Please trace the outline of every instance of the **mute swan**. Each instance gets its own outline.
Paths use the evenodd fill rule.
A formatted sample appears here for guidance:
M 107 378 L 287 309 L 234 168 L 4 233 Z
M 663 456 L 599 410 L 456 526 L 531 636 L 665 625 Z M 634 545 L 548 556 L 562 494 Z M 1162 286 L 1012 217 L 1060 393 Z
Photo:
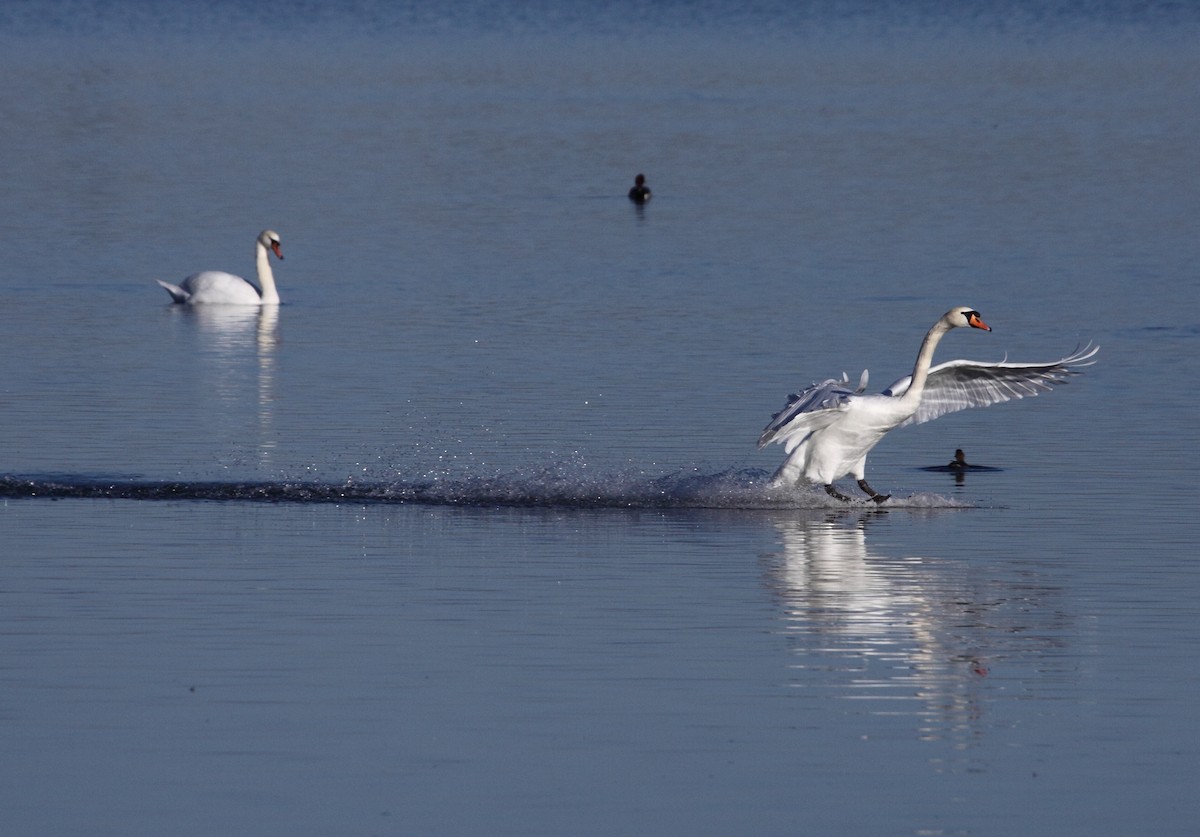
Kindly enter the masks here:
M 242 277 L 221 271 L 205 271 L 189 276 L 177 286 L 160 280 L 156 280 L 171 296 L 174 302 L 192 305 L 208 304 L 276 305 L 280 302 L 268 256 L 268 247 L 282 261 L 280 236 L 272 230 L 264 230 L 258 237 L 256 243 L 256 259 L 257 275 L 261 291 Z
M 635 184 L 629 191 L 628 196 L 631 201 L 638 204 L 643 204 L 647 202 L 651 199 L 652 195 L 650 188 L 644 184 L 646 180 L 644 174 L 638 174 L 635 179 Z
M 851 390 L 844 372 L 842 380 L 830 379 L 791 396 L 783 410 L 773 416 L 757 443 L 760 448 L 771 443 L 782 443 L 788 456 L 771 480 L 774 486 L 796 483 L 802 479 L 822 484 L 830 495 L 842 501 L 850 499 L 833 488 L 834 481 L 848 474 L 855 477 L 861 490 L 879 504 L 891 496 L 878 494 L 864 479 L 866 456 L 888 431 L 901 426 L 923 423 L 947 413 L 1035 395 L 1077 373 L 1075 367 L 1091 365 L 1099 347 L 1090 344 L 1060 360 L 1048 363 L 991 363 L 955 359 L 930 368 L 934 350 L 944 335 L 953 328 L 968 327 L 992 331 L 970 307 L 957 307 L 947 312 L 929 329 L 921 345 L 912 375 L 901 378 L 879 395 L 863 395 L 869 377 L 864 369 L 857 389 Z

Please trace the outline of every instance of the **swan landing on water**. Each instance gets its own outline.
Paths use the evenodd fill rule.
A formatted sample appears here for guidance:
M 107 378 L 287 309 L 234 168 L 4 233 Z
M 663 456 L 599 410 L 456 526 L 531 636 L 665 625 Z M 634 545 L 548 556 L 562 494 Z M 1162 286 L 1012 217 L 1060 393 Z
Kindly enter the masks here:
M 268 248 L 282 261 L 280 236 L 272 230 L 263 230 L 256 240 L 256 264 L 259 289 L 240 276 L 220 271 L 205 271 L 189 276 L 178 285 L 156 280 L 171 296 L 174 302 L 188 305 L 207 304 L 274 305 L 280 302 L 268 256 Z
M 781 442 L 788 456 L 772 479 L 772 486 L 789 485 L 805 480 L 823 485 L 828 493 L 838 500 L 849 501 L 832 483 L 850 473 L 862 490 L 878 504 L 891 496 L 879 494 L 864 480 L 866 455 L 893 428 L 929 421 L 950 412 L 1036 395 L 1063 381 L 1080 367 L 1091 365 L 1099 347 L 1089 344 L 1061 360 L 1048 363 L 981 362 L 955 359 L 930 368 L 934 350 L 944 335 L 953 328 L 968 327 L 991 331 L 975 310 L 960 306 L 947 312 L 929 329 L 920 347 L 912 374 L 895 382 L 881 394 L 863 395 L 868 376 L 865 370 L 856 389 L 850 390 L 848 378 L 826 380 L 790 397 L 784 409 L 774 415 L 759 439 L 758 447 Z

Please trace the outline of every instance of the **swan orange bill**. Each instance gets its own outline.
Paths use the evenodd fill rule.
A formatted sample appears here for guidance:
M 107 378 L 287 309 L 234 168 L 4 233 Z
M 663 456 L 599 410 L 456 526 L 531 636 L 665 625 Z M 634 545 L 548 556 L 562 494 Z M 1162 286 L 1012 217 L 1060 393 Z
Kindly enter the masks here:
M 968 317 L 968 322 L 971 327 L 978 328 L 990 332 L 992 329 L 985 323 L 982 320 L 977 312 L 971 312 Z
M 280 243 L 277 241 L 272 241 L 270 246 L 275 255 L 281 260 L 284 258 L 281 252 Z

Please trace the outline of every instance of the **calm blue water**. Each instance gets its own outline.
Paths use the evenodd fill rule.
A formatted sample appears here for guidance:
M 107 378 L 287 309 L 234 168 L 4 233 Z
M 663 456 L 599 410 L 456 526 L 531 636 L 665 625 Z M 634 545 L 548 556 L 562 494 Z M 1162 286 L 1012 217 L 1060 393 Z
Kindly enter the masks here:
M 0 160 L 0 350 L 0 825 L 6 835 L 732 834 L 997 835 L 1192 834 L 1200 769 L 1195 474 L 1200 184 L 1199 16 L 1170 4 L 559 4 L 317 5 L 283 1 L 257 4 L 15 3 L 0 11 Z M 882 510 L 839 506 L 820 492 L 763 490 L 783 452 L 754 442 L 791 390 L 868 366 L 875 391 L 908 372 L 924 330 L 953 304 L 977 307 L 995 331 L 949 334 L 937 356 L 1043 361 L 1095 340 L 1100 363 L 1055 392 L 895 432 L 869 458 L 869 481 L 896 498 Z M 253 275 L 253 239 L 267 226 L 282 234 L 278 312 L 176 310 L 155 283 L 211 268 Z M 934 473 L 959 447 L 994 473 Z M 656 194 L 642 210 L 624 197 L 639 170 Z

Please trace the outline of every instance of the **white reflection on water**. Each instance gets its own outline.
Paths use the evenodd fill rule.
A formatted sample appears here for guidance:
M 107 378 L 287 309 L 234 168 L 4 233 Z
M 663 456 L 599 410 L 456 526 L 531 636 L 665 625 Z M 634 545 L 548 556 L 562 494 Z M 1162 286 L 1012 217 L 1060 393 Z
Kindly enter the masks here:
M 279 344 L 279 306 L 202 305 L 198 306 L 172 306 L 172 312 L 180 315 L 182 322 L 195 326 L 195 350 L 198 362 L 203 366 L 217 400 L 227 408 L 222 414 L 233 419 L 236 424 L 225 427 L 225 431 L 252 445 L 261 466 L 271 465 L 278 444 L 275 423 L 276 383 L 276 350 Z M 247 423 L 237 424 L 240 415 L 249 404 L 254 404 L 256 435 L 247 439 L 251 429 Z M 246 397 L 252 388 L 255 397 Z
M 770 581 L 783 606 L 784 633 L 790 640 L 794 659 L 790 666 L 789 685 L 824 696 L 861 702 L 867 715 L 916 716 L 916 735 L 928 739 L 951 738 L 963 746 L 978 735 L 983 706 L 980 693 L 990 665 L 971 630 L 963 630 L 972 620 L 975 596 L 939 571 L 937 563 L 914 557 L 891 557 L 869 551 L 866 532 L 879 513 L 868 512 L 856 517 L 835 514 L 819 517 L 802 516 L 774 521 L 783 550 L 782 560 L 773 567 Z
M 279 306 L 272 305 L 259 308 L 256 336 L 258 367 L 257 395 L 259 432 L 258 457 L 260 464 L 264 466 L 273 464 L 273 454 L 277 446 L 277 436 L 274 425 L 275 383 L 275 349 L 278 344 L 278 326 Z

